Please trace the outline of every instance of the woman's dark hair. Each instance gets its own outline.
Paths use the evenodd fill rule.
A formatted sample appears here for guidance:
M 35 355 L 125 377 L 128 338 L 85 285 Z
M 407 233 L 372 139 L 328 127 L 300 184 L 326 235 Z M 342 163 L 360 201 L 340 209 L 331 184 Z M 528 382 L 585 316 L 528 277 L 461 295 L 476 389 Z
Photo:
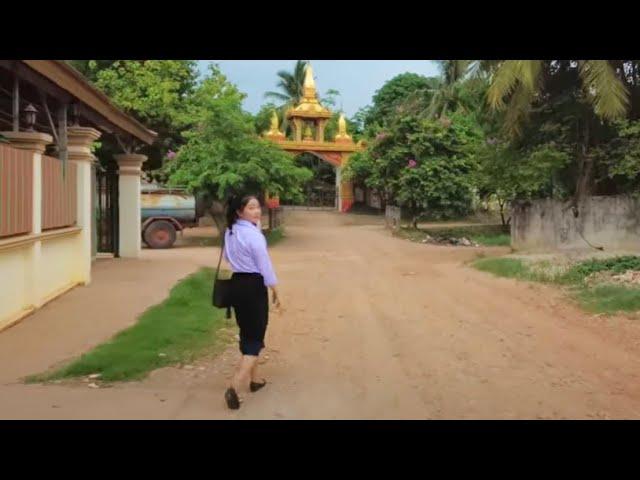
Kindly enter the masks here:
M 232 196 L 228 199 L 226 215 L 227 227 L 232 234 L 232 228 L 235 223 L 238 219 L 238 211 L 242 211 L 253 198 L 259 201 L 258 196 L 251 194 L 240 196 Z

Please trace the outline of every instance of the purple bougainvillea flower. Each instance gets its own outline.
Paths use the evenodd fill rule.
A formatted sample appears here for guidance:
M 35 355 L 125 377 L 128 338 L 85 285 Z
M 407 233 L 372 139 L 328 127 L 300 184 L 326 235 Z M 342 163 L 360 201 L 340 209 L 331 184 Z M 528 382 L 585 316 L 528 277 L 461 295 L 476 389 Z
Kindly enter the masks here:
M 170 150 L 167 153 L 166 157 L 169 159 L 171 159 L 175 158 L 176 154 L 174 151 Z
M 417 162 L 413 159 L 410 159 L 408 162 L 408 167 L 411 168 L 415 168 L 417 166 Z

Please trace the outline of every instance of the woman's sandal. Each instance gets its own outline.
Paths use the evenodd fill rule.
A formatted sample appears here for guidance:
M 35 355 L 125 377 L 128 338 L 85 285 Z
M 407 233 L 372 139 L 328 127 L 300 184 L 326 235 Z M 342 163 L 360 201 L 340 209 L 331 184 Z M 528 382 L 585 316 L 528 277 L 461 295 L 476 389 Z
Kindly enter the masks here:
M 250 382 L 250 391 L 252 392 L 256 392 L 265 386 L 267 382 L 263 378 L 263 382 L 261 383 L 254 382 Z
M 234 388 L 228 388 L 225 393 L 225 398 L 228 408 L 233 410 L 238 409 L 240 408 L 240 404 L 241 402 Z

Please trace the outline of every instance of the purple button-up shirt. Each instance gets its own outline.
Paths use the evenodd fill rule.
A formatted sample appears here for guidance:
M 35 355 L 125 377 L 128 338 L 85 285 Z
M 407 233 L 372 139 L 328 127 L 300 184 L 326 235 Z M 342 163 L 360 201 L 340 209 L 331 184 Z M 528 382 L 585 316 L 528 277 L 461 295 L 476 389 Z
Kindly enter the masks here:
M 277 284 L 277 280 L 267 249 L 267 243 L 265 237 L 257 226 L 250 222 L 242 219 L 235 222 L 231 234 L 228 229 L 225 234 L 225 242 L 224 255 L 235 273 L 260 273 L 264 278 L 264 284 L 268 287 L 273 286 Z

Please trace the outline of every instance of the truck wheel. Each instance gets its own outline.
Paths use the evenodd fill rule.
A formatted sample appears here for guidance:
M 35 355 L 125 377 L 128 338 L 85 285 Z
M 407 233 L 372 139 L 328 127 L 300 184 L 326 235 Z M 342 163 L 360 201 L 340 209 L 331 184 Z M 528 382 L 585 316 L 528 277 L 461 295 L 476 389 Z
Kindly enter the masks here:
M 144 241 L 151 249 L 164 249 L 172 247 L 176 239 L 176 231 L 174 226 L 169 222 L 160 220 L 152 223 L 147 227 L 144 233 Z

